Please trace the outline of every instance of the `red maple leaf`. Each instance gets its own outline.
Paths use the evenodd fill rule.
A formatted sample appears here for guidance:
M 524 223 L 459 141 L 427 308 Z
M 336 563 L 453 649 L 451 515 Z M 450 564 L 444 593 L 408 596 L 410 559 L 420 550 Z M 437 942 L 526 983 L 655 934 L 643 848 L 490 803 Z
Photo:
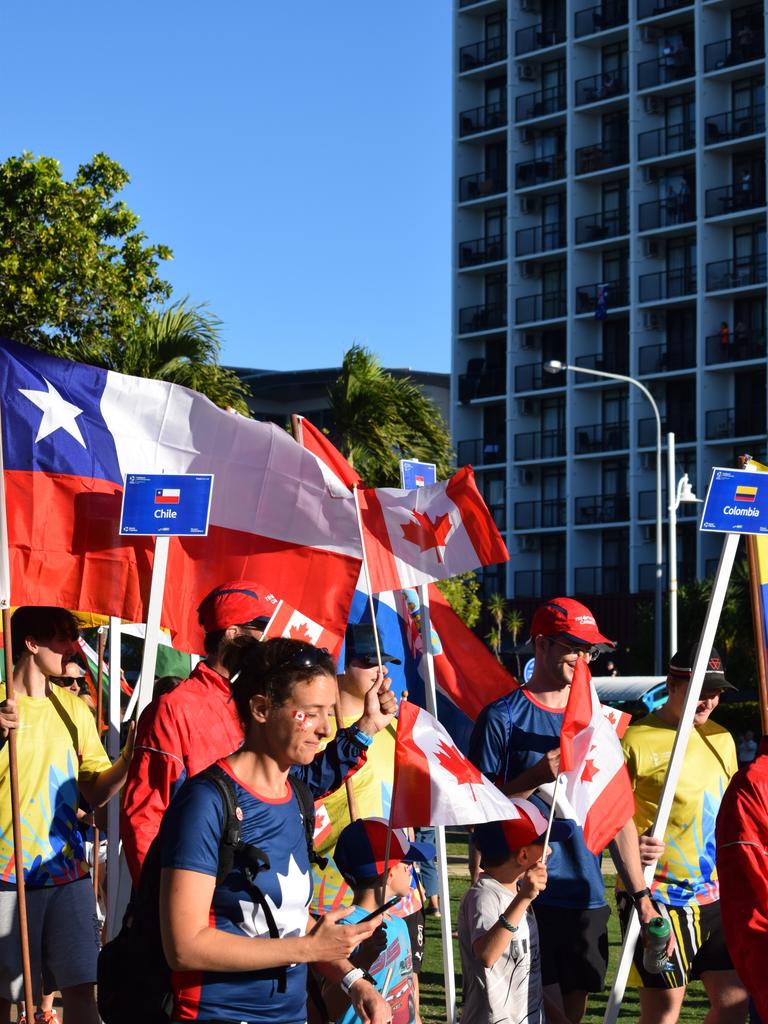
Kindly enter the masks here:
M 605 714 L 605 717 L 611 725 L 615 726 L 617 722 L 617 717 L 615 711 L 610 712 Z
M 289 629 L 289 638 L 295 640 L 303 641 L 309 643 L 313 643 L 313 639 L 304 621 L 297 626 L 291 626 Z
M 468 784 L 474 800 L 477 801 L 472 785 L 482 785 L 482 776 L 478 769 L 462 755 L 456 747 L 447 745 L 441 739 L 436 754 L 437 760 L 450 774 L 454 776 L 459 784 Z
M 452 525 L 448 513 L 436 516 L 434 523 L 427 514 L 409 510 L 415 521 L 411 521 L 401 526 L 404 539 L 419 546 L 420 551 L 426 551 L 435 547 L 438 561 L 442 563 L 443 559 L 440 548 L 444 546 L 448 535 L 451 531 Z
M 593 759 L 587 759 L 585 762 L 580 779 L 584 782 L 590 782 L 599 771 L 600 769 L 596 767 Z

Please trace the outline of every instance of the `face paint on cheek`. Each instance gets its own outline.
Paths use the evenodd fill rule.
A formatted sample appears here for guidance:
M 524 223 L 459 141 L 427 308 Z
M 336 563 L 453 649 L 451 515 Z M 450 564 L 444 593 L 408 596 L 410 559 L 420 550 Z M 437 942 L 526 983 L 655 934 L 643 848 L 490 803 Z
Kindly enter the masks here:
M 309 731 L 312 727 L 312 722 L 307 713 L 300 710 L 295 710 L 292 714 L 293 719 L 301 731 Z

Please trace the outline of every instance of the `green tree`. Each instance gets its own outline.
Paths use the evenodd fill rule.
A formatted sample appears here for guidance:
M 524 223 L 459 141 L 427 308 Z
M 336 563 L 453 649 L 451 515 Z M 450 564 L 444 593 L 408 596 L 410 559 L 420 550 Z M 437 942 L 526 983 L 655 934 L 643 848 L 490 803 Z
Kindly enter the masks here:
M 480 584 L 475 572 L 471 571 L 447 579 L 438 581 L 437 586 L 450 604 L 452 609 L 469 629 L 474 628 L 480 618 L 482 603 L 478 593 Z
M 117 196 L 130 179 L 125 169 L 102 153 L 80 167 L 71 182 L 65 180 L 57 160 L 25 153 L 0 163 L 0 334 L 65 356 L 71 342 L 93 345 L 126 342 L 150 308 L 168 299 L 171 286 L 158 275 L 159 262 L 173 258 L 168 246 L 151 244 L 138 228 L 139 218 Z
M 503 626 L 507 603 L 504 597 L 498 593 L 492 593 L 486 602 L 486 608 L 493 622 L 493 629 L 486 635 L 486 640 L 498 661 L 501 661 L 501 650 Z
M 395 487 L 399 485 L 399 459 L 413 458 L 436 463 L 438 479 L 445 480 L 452 474 L 452 453 L 449 433 L 439 409 L 410 378 L 396 378 L 381 367 L 378 358 L 366 348 L 354 345 L 345 353 L 339 377 L 329 389 L 332 417 L 335 428 L 335 441 L 368 486 L 384 486 Z
M 504 620 L 504 626 L 510 635 L 515 649 L 516 673 L 519 678 L 521 674 L 520 658 L 517 649 L 520 635 L 525 625 L 525 620 L 523 614 L 517 609 L 512 608 L 506 614 Z

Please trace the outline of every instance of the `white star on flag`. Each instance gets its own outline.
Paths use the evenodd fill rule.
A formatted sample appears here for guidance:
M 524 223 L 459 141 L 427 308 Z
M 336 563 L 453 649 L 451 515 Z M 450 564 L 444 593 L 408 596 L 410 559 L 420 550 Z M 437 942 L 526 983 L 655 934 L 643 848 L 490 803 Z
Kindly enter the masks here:
M 20 393 L 28 399 L 43 412 L 35 442 L 38 442 L 61 428 L 73 437 L 82 447 L 86 447 L 85 443 L 76 420 L 83 410 L 64 399 L 50 382 L 43 377 L 44 382 L 48 388 L 48 392 L 19 389 Z

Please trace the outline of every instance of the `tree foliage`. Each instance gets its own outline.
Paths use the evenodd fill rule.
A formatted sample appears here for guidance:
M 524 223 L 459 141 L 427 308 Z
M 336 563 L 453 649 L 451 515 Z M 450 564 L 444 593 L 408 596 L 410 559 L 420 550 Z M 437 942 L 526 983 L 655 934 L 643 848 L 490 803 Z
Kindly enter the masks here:
M 332 416 L 335 428 L 335 438 L 341 450 L 368 486 L 384 486 L 395 487 L 399 485 L 399 459 L 412 458 L 436 463 L 438 479 L 447 479 L 452 473 L 452 453 L 449 432 L 438 408 L 410 378 L 396 378 L 381 367 L 378 358 L 366 348 L 354 345 L 345 354 L 340 375 L 329 389 Z
M 447 579 L 438 581 L 437 586 L 450 605 L 452 609 L 469 629 L 474 628 L 480 618 L 482 603 L 478 593 L 480 585 L 476 573 L 470 571 Z

